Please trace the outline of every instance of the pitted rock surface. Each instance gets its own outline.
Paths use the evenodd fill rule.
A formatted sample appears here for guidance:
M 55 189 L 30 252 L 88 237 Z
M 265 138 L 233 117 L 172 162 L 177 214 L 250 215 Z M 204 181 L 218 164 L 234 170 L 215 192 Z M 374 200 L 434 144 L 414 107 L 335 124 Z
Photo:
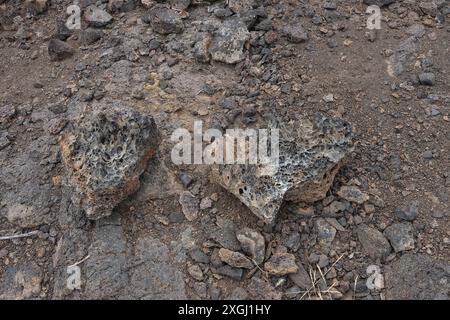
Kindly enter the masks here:
M 82 115 L 70 124 L 60 139 L 60 145 L 65 166 L 69 173 L 71 182 L 81 195 L 81 206 L 86 212 L 87 218 L 96 219 L 110 215 L 113 208 L 138 189 L 140 185 L 139 178 L 145 169 L 148 162 L 155 154 L 159 141 L 159 135 L 153 117 L 141 114 L 124 106 L 107 108 L 102 107 Z
M 214 167 L 212 173 L 213 179 L 226 189 L 237 197 L 256 215 L 267 223 L 273 222 L 284 200 L 295 202 L 304 202 L 309 203 L 317 201 L 325 197 L 343 160 L 352 149 L 352 130 L 350 124 L 340 119 L 331 119 L 317 113 L 313 121 L 305 119 L 289 123 L 279 128 L 279 164 L 276 168 L 271 168 L 266 165 L 241 164 L 227 164 Z M 271 171 L 275 169 L 274 174 L 267 174 L 267 171 Z

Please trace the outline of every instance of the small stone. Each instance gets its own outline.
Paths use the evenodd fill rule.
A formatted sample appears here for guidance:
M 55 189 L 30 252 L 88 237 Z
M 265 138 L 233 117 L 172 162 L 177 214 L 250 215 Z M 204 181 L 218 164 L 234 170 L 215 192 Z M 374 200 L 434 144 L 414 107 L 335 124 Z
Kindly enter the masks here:
M 218 268 L 212 271 L 220 275 L 226 276 L 235 280 L 239 281 L 242 279 L 243 273 L 243 269 L 238 268 L 234 268 L 230 266 L 226 265 L 223 266 Z
M 48 53 L 52 61 L 61 61 L 70 57 L 74 54 L 74 49 L 68 44 L 67 43 L 55 38 L 54 38 L 49 41 L 48 48 Z
M 8 137 L 8 133 L 4 132 L 0 132 L 0 151 L 4 149 L 12 143 Z
M 69 29 L 64 22 L 59 22 L 57 26 L 57 31 L 55 37 L 62 41 L 66 41 L 72 34 L 73 33 L 72 30 Z
M 306 290 L 310 289 L 311 285 L 311 281 L 310 277 L 308 273 L 305 269 L 301 263 L 297 264 L 299 270 L 295 273 L 289 274 L 289 279 L 294 283 L 300 288 L 304 290 Z
M 362 204 L 367 201 L 369 200 L 369 195 L 364 192 L 361 191 L 358 187 L 354 186 L 342 186 L 337 193 L 339 197 L 340 197 L 348 201 L 353 202 L 360 204 Z
M 400 252 L 414 249 L 414 240 L 413 229 L 412 224 L 408 222 L 403 222 L 405 223 L 400 223 L 394 224 L 388 227 L 384 230 L 384 234 L 389 240 L 396 253 L 397 252 Z
M 80 43 L 85 46 L 91 45 L 100 40 L 104 35 L 104 33 L 100 30 L 93 29 L 91 28 L 87 28 L 89 29 L 82 30 L 80 33 Z
M 308 34 L 301 24 L 299 23 L 295 23 L 295 24 L 283 27 L 283 32 L 290 42 L 295 43 L 299 43 L 304 42 L 308 40 Z
M 326 268 L 324 267 L 328 266 L 329 262 L 329 258 L 325 255 L 321 254 L 323 255 L 320 255 L 318 265 L 321 268 Z
M 210 198 L 206 197 L 202 199 L 200 203 L 200 209 L 203 210 L 208 209 L 212 207 L 212 200 Z
M 203 273 L 201 269 L 198 265 L 190 265 L 188 268 L 188 272 L 190 276 L 194 278 L 194 279 L 198 281 L 202 281 L 204 276 L 203 277 Z
M 415 220 L 418 214 L 418 202 L 414 202 L 405 208 L 396 208 L 394 211 L 395 215 L 400 219 L 407 221 L 411 221 Z
M 422 153 L 422 157 L 427 160 L 429 160 L 433 159 L 433 155 L 432 151 L 428 150 Z
M 254 266 L 252 262 L 243 254 L 239 252 L 232 251 L 224 248 L 219 249 L 219 256 L 222 261 L 233 267 L 238 268 L 252 269 Z
M 325 1 L 322 6 L 325 10 L 336 10 L 337 8 L 337 6 L 335 2 L 333 1 Z
M 364 224 L 360 224 L 357 229 L 357 234 L 358 238 L 367 254 L 373 259 L 385 259 L 389 255 L 391 251 L 391 247 L 388 241 L 383 234 L 379 231 Z
M 209 48 L 209 52 L 214 61 L 223 62 L 229 64 L 235 64 L 243 60 L 245 56 L 243 51 L 245 42 L 249 39 L 250 35 L 246 25 L 240 20 L 236 18 L 232 18 L 223 22 L 223 23 L 215 32 Z
M 240 14 L 245 13 L 253 8 L 254 3 L 255 5 L 255 0 L 228 0 L 227 3 L 228 3 L 228 7 L 235 13 Z
M 179 177 L 179 179 L 185 188 L 188 188 L 192 184 L 194 180 L 185 172 L 181 172 L 178 177 Z
M 430 73 L 426 72 L 427 73 L 423 73 L 419 74 L 419 81 L 422 85 L 433 86 L 435 85 L 435 77 L 434 73 Z
M 426 14 L 434 17 L 435 16 L 437 15 L 438 11 L 438 6 L 436 2 L 437 1 L 421 1 L 419 4 L 419 8 Z
M 187 191 L 183 191 L 185 192 L 182 192 L 179 199 L 179 203 L 181 204 L 183 213 L 188 221 L 193 221 L 198 218 L 199 204 L 198 200 L 191 192 Z
M 264 265 L 264 269 L 271 274 L 278 276 L 282 276 L 298 272 L 299 268 L 295 261 L 295 255 L 288 253 L 274 253 L 270 258 Z
M 91 26 L 93 27 L 97 27 L 98 28 L 103 27 L 111 23 L 112 21 L 112 17 L 109 13 L 104 10 L 100 9 L 94 5 L 90 5 L 90 6 L 86 8 L 84 16 L 85 21 Z
M 208 50 L 211 43 L 212 38 L 209 34 L 205 36 L 202 39 L 196 43 L 194 47 L 194 56 L 197 61 L 201 63 L 208 63 L 210 60 L 210 54 Z
M 198 263 L 208 264 L 210 262 L 210 258 L 203 252 L 200 249 L 196 248 L 197 249 L 192 249 L 189 253 L 189 255 L 193 261 L 197 262 Z
M 26 3 L 28 12 L 32 13 L 33 14 L 41 14 L 45 12 L 48 9 L 50 0 L 28 0 L 24 3 Z M 4 1 L 0 1 L 1 4 Z
M 334 98 L 333 94 L 328 94 L 324 96 L 323 99 L 326 103 L 329 103 L 334 102 Z
M 331 244 L 335 237 L 337 232 L 335 228 L 328 223 L 325 219 L 321 218 L 320 218 L 316 220 L 315 224 L 318 235 L 319 242 L 325 245 L 327 245 Z
M 253 230 L 249 228 L 240 229 L 236 234 L 237 239 L 240 243 L 243 252 L 244 252 L 249 256 L 259 265 L 263 263 L 265 256 L 265 241 L 263 236 L 257 231 Z
M 344 212 L 347 208 L 347 206 L 345 203 L 338 201 L 333 201 L 332 203 L 323 209 L 324 214 L 331 215 L 335 215 L 340 212 Z
M 223 247 L 233 251 L 239 251 L 241 247 L 236 237 L 236 228 L 232 221 L 225 219 L 219 219 L 218 217 L 217 222 L 217 227 L 213 228 L 210 231 L 209 237 L 218 243 Z
M 426 31 L 424 25 L 420 24 L 413 24 L 405 31 L 407 34 L 420 38 L 424 36 Z
M 183 22 L 179 13 L 174 10 L 169 9 L 159 5 L 153 7 L 147 15 L 153 29 L 157 33 L 165 35 L 175 33 L 182 33 L 184 28 Z

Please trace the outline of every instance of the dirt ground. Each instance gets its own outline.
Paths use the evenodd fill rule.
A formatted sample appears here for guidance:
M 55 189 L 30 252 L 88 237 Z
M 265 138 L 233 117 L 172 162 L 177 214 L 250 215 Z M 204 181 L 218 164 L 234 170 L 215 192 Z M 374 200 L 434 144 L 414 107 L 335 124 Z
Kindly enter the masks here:
M 111 13 L 112 21 L 93 29 L 102 33 L 94 43 L 85 42 L 89 25 L 82 15 L 81 30 L 65 30 L 61 26 L 68 18 L 66 11 L 72 0 L 49 0 L 44 8 L 17 0 L 0 1 L 0 299 L 449 299 L 450 251 L 449 204 L 450 190 L 450 4 L 445 1 L 360 1 L 314 0 L 156 1 L 79 1 L 83 15 L 91 3 Z M 204 127 L 226 128 L 262 126 L 272 114 L 287 122 L 300 116 L 312 117 L 317 112 L 350 122 L 354 133 L 354 150 L 346 159 L 325 199 L 311 204 L 284 203 L 274 224 L 266 226 L 243 203 L 211 180 L 208 165 L 174 165 L 170 159 L 172 130 L 182 127 L 192 130 L 194 120 L 204 120 Z M 68 123 L 93 106 L 124 105 L 154 118 L 162 137 L 157 154 L 142 175 L 140 189 L 117 206 L 111 216 L 97 221 L 90 220 L 71 202 L 72 191 L 66 184 L 58 138 Z M 198 51 L 202 42 L 220 29 L 228 18 L 243 21 L 250 34 L 242 48 L 234 49 L 243 56 L 237 63 L 222 62 Z M 247 268 L 225 262 L 219 253 L 222 248 L 245 253 L 235 235 L 247 227 L 264 236 L 263 263 Z M 179 195 L 188 190 L 200 204 L 198 217 L 191 222 L 184 217 Z M 381 8 L 381 29 L 367 29 L 367 3 L 378 4 L 391 2 Z M 157 23 L 146 16 L 156 6 L 167 8 L 182 22 Z M 71 53 L 56 62 L 48 53 L 50 41 L 56 37 L 70 47 Z M 75 263 L 81 270 L 81 287 L 72 289 L 67 286 L 67 267 Z M 338 194 L 342 186 L 350 186 L 368 196 L 363 202 L 352 201 Z M 287 270 L 293 257 L 295 271 Z M 270 272 L 270 260 L 279 273 Z M 8 236 L 30 234 L 13 240 Z

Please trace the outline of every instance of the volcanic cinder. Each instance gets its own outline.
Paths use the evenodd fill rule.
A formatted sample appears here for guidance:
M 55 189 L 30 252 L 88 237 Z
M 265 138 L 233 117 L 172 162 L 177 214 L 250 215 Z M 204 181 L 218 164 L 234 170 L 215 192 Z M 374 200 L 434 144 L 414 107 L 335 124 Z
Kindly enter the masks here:
M 215 166 L 212 171 L 212 179 L 238 198 L 255 214 L 267 223 L 272 223 L 275 219 L 283 201 L 310 203 L 324 199 L 344 159 L 352 150 L 352 129 L 350 124 L 341 119 L 334 119 L 328 118 L 321 114 L 316 114 L 311 121 L 305 118 L 279 125 L 279 164 L 271 174 L 267 174 L 267 165 L 256 164 L 223 164 Z

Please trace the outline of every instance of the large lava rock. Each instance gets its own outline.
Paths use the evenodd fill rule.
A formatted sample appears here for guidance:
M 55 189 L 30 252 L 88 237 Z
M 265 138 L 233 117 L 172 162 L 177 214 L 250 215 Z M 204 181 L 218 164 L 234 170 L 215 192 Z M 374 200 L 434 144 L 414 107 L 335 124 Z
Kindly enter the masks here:
M 149 160 L 155 155 L 159 142 L 159 135 L 155 122 L 151 116 L 144 115 L 123 106 L 119 107 L 100 108 L 82 115 L 76 120 L 71 123 L 60 138 L 60 144 L 64 163 L 69 173 L 70 180 L 80 197 L 80 204 L 90 219 L 98 219 L 110 215 L 113 208 L 138 189 L 140 185 L 139 178 L 145 169 Z
M 258 164 L 227 164 L 215 166 L 212 171 L 212 178 L 226 189 L 237 197 L 255 214 L 267 223 L 271 223 L 275 218 L 284 200 L 295 202 L 302 202 L 309 203 L 317 201 L 325 197 L 343 160 L 348 153 L 352 151 L 352 129 L 348 123 L 340 119 L 329 119 L 318 113 L 312 121 L 305 119 L 297 120 L 279 127 L 279 164 L 274 167 Z

